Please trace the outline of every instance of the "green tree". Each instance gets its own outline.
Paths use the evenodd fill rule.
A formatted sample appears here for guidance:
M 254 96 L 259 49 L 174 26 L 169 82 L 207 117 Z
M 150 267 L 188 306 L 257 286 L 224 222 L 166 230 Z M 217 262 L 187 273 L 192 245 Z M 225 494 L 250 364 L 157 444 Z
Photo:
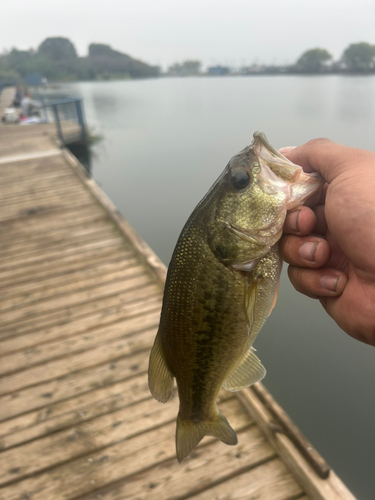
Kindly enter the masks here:
M 77 58 L 77 54 L 74 46 L 70 40 L 66 38 L 60 37 L 52 37 L 44 40 L 40 45 L 38 49 L 38 53 L 45 56 L 54 61 L 58 61 Z
M 343 53 L 342 60 L 345 64 L 348 69 L 352 71 L 368 71 L 374 68 L 375 52 L 375 46 L 365 42 L 360 42 L 348 46 Z
M 172 75 L 179 76 L 192 76 L 200 74 L 201 68 L 201 62 L 196 60 L 187 60 L 181 64 L 177 63 L 174 64 L 168 68 L 168 73 Z
M 332 59 L 332 55 L 325 49 L 318 48 L 314 48 L 306 51 L 300 57 L 297 61 L 295 67 L 298 71 L 308 73 L 321 73 L 324 69 L 324 63 L 325 63 Z

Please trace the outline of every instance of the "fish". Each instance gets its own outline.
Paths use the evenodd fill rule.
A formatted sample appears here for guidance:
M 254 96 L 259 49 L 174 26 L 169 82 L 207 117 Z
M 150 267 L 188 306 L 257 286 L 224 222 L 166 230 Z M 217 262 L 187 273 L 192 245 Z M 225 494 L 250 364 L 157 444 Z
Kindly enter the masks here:
M 221 387 L 234 393 L 259 381 L 266 375 L 266 370 L 255 353 L 253 343 L 276 302 L 282 265 L 279 249 L 279 244 L 287 211 L 300 206 L 322 186 L 323 180 L 318 173 L 307 174 L 272 147 L 263 133 L 256 132 L 250 145 L 232 157 L 222 173 L 192 213 L 182 230 L 173 253 L 167 274 L 158 331 L 150 355 L 148 375 L 150 392 L 157 401 L 165 404 L 172 394 L 176 378 L 180 405 L 176 428 L 176 453 L 179 463 L 187 457 L 204 436 L 214 436 L 230 446 L 238 443 L 236 433 L 217 408 L 216 400 Z

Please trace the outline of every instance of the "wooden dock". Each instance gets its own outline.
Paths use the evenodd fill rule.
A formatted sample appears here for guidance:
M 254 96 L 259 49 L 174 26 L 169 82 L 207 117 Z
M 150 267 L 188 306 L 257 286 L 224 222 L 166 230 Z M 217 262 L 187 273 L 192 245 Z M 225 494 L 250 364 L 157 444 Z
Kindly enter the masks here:
M 189 459 L 179 465 L 175 457 L 174 433 L 178 404 L 177 396 L 165 405 L 155 402 L 147 389 L 147 368 L 149 353 L 158 325 L 165 267 L 124 219 L 69 152 L 60 150 L 51 136 L 38 127 L 2 126 L 0 133 L 0 500 L 131 500 L 212 499 L 303 500 L 355 500 L 333 471 L 323 480 L 312 467 L 327 475 L 325 463 L 293 426 L 261 384 L 254 390 L 242 391 L 239 396 L 222 391 L 220 407 L 239 436 L 239 444 L 231 448 L 212 438 L 205 438 Z

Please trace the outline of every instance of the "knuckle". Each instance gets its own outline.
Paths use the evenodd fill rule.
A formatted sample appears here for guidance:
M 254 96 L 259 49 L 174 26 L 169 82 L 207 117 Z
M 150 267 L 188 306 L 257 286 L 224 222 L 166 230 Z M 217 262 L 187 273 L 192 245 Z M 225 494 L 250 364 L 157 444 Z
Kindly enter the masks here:
M 321 138 L 316 138 L 309 140 L 306 144 L 306 146 L 316 148 L 314 147 L 325 145 L 332 143 L 332 141 L 326 138 L 320 137 Z

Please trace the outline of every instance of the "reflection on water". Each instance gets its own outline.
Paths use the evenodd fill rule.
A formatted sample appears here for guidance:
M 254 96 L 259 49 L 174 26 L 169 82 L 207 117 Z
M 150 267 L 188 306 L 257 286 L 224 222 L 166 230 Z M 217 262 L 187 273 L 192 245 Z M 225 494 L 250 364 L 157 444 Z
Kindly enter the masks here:
M 347 145 L 375 150 L 375 78 L 330 76 L 315 77 L 281 76 L 280 77 L 164 79 L 141 81 L 84 83 L 71 86 L 84 97 L 87 122 L 105 136 L 98 156 L 93 158 L 93 175 L 124 215 L 164 261 L 168 263 L 180 230 L 192 210 L 224 168 L 229 158 L 250 143 L 254 130 L 263 130 L 275 147 L 300 144 L 314 137 L 325 136 Z M 374 498 L 375 400 L 374 396 L 375 380 L 374 350 L 347 337 L 325 313 L 318 302 L 294 292 L 284 272 L 278 303 L 256 342 L 258 353 L 268 371 L 265 384 L 301 429 L 359 498 L 369 500 Z

